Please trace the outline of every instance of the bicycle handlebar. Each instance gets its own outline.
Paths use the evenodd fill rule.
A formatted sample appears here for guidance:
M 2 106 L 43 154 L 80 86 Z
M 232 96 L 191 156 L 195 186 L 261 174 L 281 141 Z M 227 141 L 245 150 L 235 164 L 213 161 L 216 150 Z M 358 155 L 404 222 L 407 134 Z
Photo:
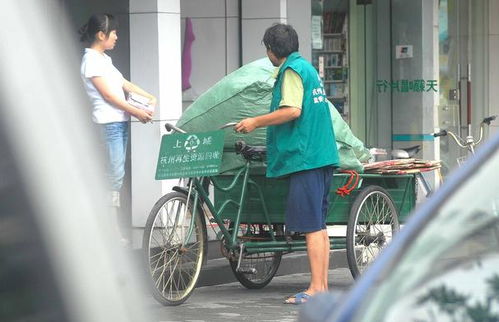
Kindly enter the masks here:
M 221 126 L 220 129 L 223 129 L 229 127 L 233 127 L 239 123 L 235 122 L 230 122 L 228 123 L 227 123 Z
M 187 133 L 187 132 L 169 123 L 165 123 L 165 129 L 169 132 L 174 131 L 180 133 Z M 219 127 L 219 129 L 223 129 L 228 127 L 232 127 L 238 124 L 237 122 L 229 122 Z
M 441 131 L 437 133 L 433 133 L 433 136 L 436 137 L 446 136 L 448 134 L 446 130 L 441 130 Z
M 493 115 L 485 118 L 483 120 L 480 124 L 480 128 L 479 137 L 476 142 L 471 134 L 468 135 L 465 140 L 459 137 L 452 132 L 446 130 L 442 130 L 439 132 L 433 134 L 434 137 L 439 137 L 448 135 L 452 137 L 455 142 L 462 148 L 468 148 L 473 154 L 473 149 L 475 145 L 478 145 L 481 141 L 483 137 L 483 129 L 485 125 L 489 126 L 491 122 L 495 120 L 497 116 Z
M 492 115 L 494 116 L 490 116 L 483 119 L 482 124 L 485 124 L 490 125 L 491 121 L 495 120 L 497 116 L 498 115 Z
M 165 129 L 169 132 L 173 131 L 181 133 L 187 133 L 187 132 L 169 123 L 165 123 Z

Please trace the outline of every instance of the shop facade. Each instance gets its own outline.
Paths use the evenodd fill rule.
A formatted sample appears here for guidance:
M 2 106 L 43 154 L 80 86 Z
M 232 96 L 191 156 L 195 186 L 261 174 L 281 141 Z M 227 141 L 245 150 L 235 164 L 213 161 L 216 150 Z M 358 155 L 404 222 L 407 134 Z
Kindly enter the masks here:
M 131 80 L 157 95 L 161 104 L 154 119 L 161 120 L 147 125 L 132 123 L 131 134 L 127 201 L 132 225 L 139 235 L 151 207 L 160 196 L 168 191 L 175 182 L 153 180 L 164 120 L 174 122 L 192 101 L 223 77 L 242 65 L 265 56 L 265 49 L 261 42 L 265 29 L 277 21 L 292 24 L 299 32 L 301 54 L 314 63 L 322 76 L 328 96 L 349 123 L 353 131 L 367 146 L 388 149 L 422 145 L 419 157 L 425 159 L 442 159 L 450 169 L 455 166 L 455 160 L 462 152 L 446 138 L 435 140 L 431 134 L 438 129 L 449 129 L 467 136 L 467 104 L 472 106 L 471 123 L 475 131 L 481 118 L 499 113 L 499 63 L 499 23 L 494 19 L 499 10 L 499 0 L 138 0 L 122 1 L 116 0 L 96 1 L 57 0 L 67 11 L 76 30 L 94 12 L 108 12 L 117 16 L 120 23 L 118 46 L 111 54 L 116 65 Z M 498 128 L 493 124 L 486 136 Z M 190 36 L 186 38 L 186 28 Z

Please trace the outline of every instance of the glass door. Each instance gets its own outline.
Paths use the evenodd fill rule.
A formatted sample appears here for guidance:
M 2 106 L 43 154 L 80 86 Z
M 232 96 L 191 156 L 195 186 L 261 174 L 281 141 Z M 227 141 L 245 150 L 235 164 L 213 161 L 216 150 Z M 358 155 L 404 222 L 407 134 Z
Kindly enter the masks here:
M 440 88 L 438 116 L 439 120 L 438 128 L 452 131 L 464 137 L 470 134 L 476 138 L 478 137 L 479 124 L 482 119 L 488 115 L 488 43 L 486 38 L 488 30 L 488 0 L 439 0 L 439 80 Z M 466 157 L 466 151 L 458 147 L 450 137 L 441 137 L 440 142 L 441 157 L 444 163 L 444 174 L 457 165 L 457 159 Z

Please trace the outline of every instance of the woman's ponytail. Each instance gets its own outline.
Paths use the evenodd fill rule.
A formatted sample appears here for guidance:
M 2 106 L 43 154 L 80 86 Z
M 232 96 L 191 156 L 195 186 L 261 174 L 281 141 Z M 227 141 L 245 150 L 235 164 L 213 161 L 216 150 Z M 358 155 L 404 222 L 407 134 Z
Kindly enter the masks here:
M 80 40 L 81 42 L 90 41 L 90 38 L 88 34 L 88 24 L 84 24 L 83 27 L 82 25 L 78 31 L 78 32 L 80 36 Z
M 80 36 L 80 41 L 86 41 L 91 42 L 95 40 L 95 37 L 98 32 L 101 31 L 107 36 L 109 36 L 110 32 L 118 29 L 118 24 L 116 19 L 112 15 L 108 14 L 94 14 L 89 18 L 88 22 L 79 29 L 78 32 Z

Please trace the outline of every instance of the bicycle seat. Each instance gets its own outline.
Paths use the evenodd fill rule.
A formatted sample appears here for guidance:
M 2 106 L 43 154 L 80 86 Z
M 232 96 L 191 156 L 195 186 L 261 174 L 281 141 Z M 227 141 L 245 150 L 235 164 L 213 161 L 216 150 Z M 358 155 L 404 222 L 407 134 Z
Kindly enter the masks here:
M 246 160 L 251 161 L 264 161 L 266 156 L 266 146 L 252 146 L 247 144 L 243 141 L 240 140 L 235 143 L 235 150 L 237 154 L 241 154 Z

